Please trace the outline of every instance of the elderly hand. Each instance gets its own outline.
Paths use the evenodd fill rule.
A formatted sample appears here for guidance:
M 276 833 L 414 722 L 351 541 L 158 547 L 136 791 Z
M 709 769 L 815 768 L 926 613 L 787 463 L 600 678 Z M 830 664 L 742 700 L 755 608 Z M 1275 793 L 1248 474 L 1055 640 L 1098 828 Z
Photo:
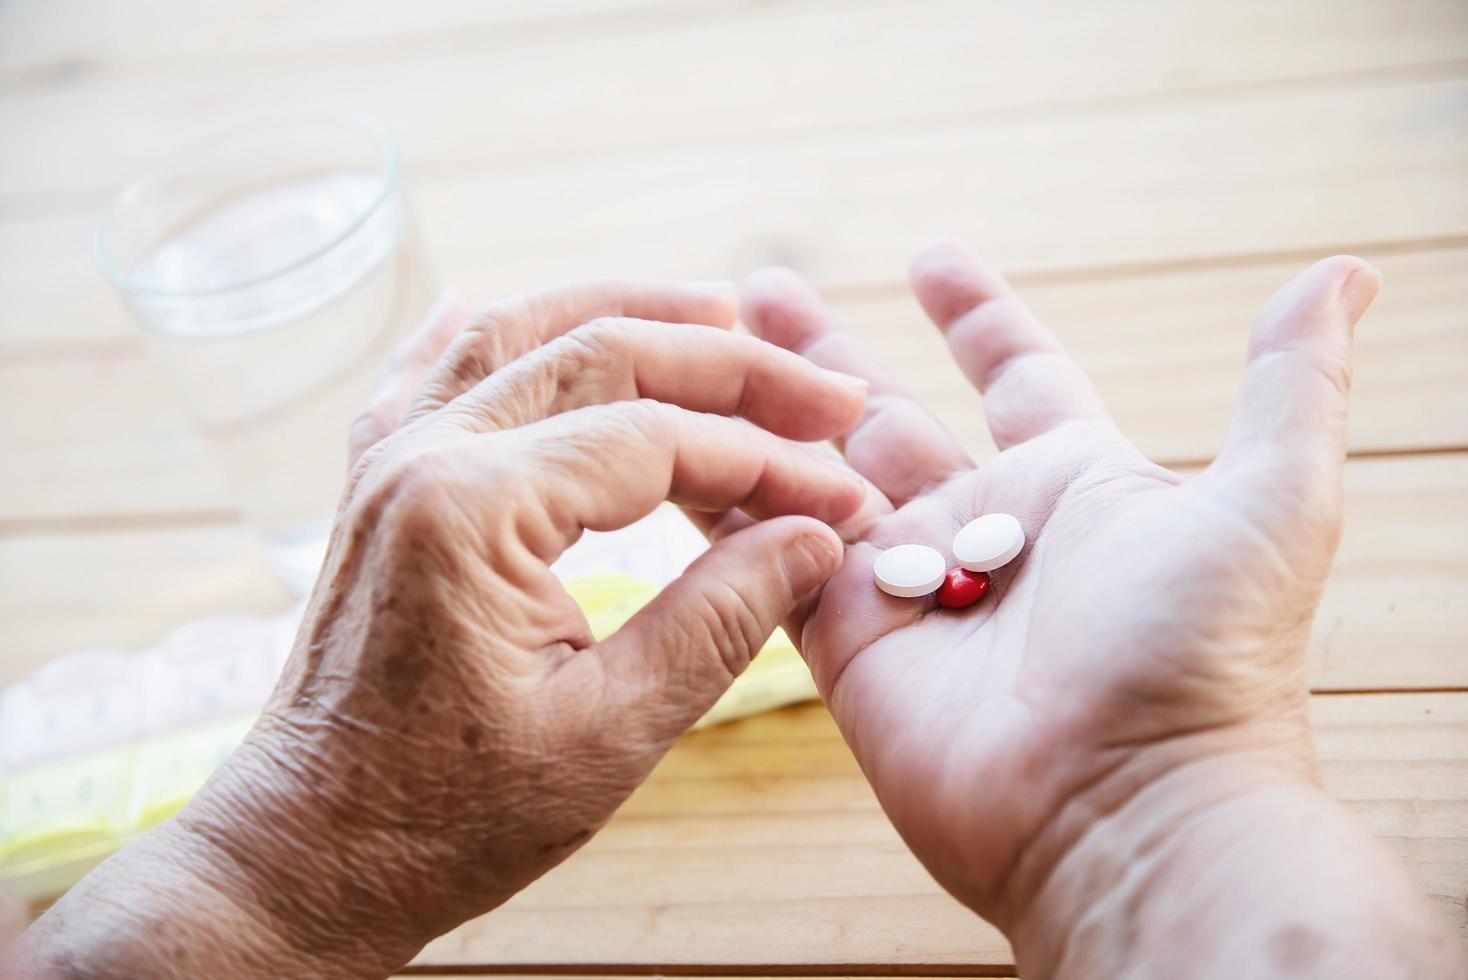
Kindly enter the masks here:
M 492 306 L 463 329 L 464 314 L 441 307 L 403 349 L 351 434 L 355 460 L 323 572 L 280 685 L 244 744 L 175 820 L 114 859 L 70 893 L 28 936 L 34 950 L 94 951 L 110 969 L 126 963 L 130 930 L 167 963 L 131 961 L 138 975 L 383 975 L 405 962 L 429 939 L 495 906 L 571 853 L 599 829 L 681 733 L 710 707 L 793 606 L 822 585 L 841 561 L 842 543 L 825 523 L 851 518 L 865 492 L 858 477 L 787 441 L 836 437 L 860 417 L 866 386 L 755 338 L 728 332 L 736 301 L 728 286 L 589 279 Z M 737 509 L 760 521 L 717 544 L 617 633 L 599 643 L 548 565 L 586 529 L 613 530 L 647 514 L 666 498 L 693 509 Z
M 842 731 L 899 832 L 942 885 L 1011 935 L 1024 976 L 1190 975 L 1200 964 L 1223 968 L 1227 975 L 1283 975 L 1332 949 L 1334 967 L 1383 975 L 1400 967 L 1388 942 L 1376 945 L 1380 963 L 1335 941 L 1394 924 L 1445 956 L 1453 949 L 1394 865 L 1319 792 L 1307 717 L 1306 640 L 1338 537 L 1352 328 L 1378 290 L 1378 274 L 1359 260 L 1335 257 L 1309 268 L 1269 303 L 1255 328 L 1243 387 L 1225 450 L 1207 472 L 1189 481 L 1149 461 L 1117 430 L 1088 379 L 999 277 L 956 243 L 939 243 L 920 253 L 911 272 L 916 294 L 978 389 L 999 455 L 980 466 L 840 330 L 807 285 L 779 269 L 752 277 L 744 289 L 744 318 L 754 332 L 823 366 L 867 378 L 873 391 L 865 417 L 840 443 L 847 463 L 870 481 L 875 507 L 839 529 L 851 542 L 845 563 L 812 607 L 789 624 Z M 1012 513 L 1023 523 L 1028 545 L 1016 561 L 993 574 L 993 591 L 981 604 L 958 612 L 881 593 L 873 583 L 873 561 L 884 548 L 914 541 L 946 552 L 963 524 L 991 511 Z M 1359 896 L 1363 879 L 1377 889 L 1369 916 L 1341 906 L 1339 895 Z M 749 522 L 734 515 L 705 523 L 715 536 Z M 1282 902 L 1295 905 L 1282 920 L 1250 915 Z

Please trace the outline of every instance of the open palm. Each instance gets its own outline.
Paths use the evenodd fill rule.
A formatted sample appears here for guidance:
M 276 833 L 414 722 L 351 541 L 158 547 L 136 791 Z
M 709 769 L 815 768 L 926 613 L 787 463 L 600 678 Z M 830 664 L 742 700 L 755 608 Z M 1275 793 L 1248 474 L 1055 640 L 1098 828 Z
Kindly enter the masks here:
M 909 398 L 838 328 L 808 285 L 778 269 L 753 276 L 743 290 L 744 319 L 754 333 L 829 367 L 867 378 L 873 391 L 865 418 L 839 446 L 847 463 L 872 484 L 863 518 L 839 528 L 850 544 L 842 569 L 791 624 L 832 713 L 898 831 L 940 881 L 966 903 L 1000 923 L 1044 879 L 1059 847 L 1100 814 L 1196 759 L 1263 754 L 1274 764 L 1314 774 L 1306 717 L 1305 641 L 1337 540 L 1351 327 L 1377 291 L 1378 275 L 1358 259 L 1336 258 L 1313 265 L 1270 302 L 1253 333 L 1248 368 L 1226 448 L 1212 468 L 1189 482 L 1146 459 L 1112 423 L 1088 379 L 998 277 L 955 242 L 925 248 L 913 265 L 913 287 L 968 377 L 983 391 L 986 418 L 1000 454 L 977 467 L 938 422 Z M 955 532 L 974 517 L 993 512 L 1013 513 L 1025 527 L 1028 545 L 1013 563 L 994 573 L 994 590 L 977 606 L 953 612 L 925 599 L 893 599 L 875 588 L 871 565 L 882 549 L 910 541 L 948 550 Z

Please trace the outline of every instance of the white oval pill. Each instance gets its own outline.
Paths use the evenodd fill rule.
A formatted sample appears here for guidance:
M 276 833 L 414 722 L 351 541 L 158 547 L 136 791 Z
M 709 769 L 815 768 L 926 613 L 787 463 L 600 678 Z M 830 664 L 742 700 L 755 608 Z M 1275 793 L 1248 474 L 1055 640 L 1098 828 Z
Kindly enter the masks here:
M 917 544 L 906 544 L 887 549 L 878 556 L 874 564 L 874 573 L 878 587 L 884 592 L 897 597 L 919 597 L 934 592 L 941 585 L 947 570 L 944 556 L 934 548 Z
M 1010 514 L 992 513 L 978 518 L 965 525 L 955 536 L 952 547 L 955 558 L 962 567 L 972 572 L 991 571 L 1008 563 L 1023 549 L 1025 542 L 1024 530 L 1016 518 Z

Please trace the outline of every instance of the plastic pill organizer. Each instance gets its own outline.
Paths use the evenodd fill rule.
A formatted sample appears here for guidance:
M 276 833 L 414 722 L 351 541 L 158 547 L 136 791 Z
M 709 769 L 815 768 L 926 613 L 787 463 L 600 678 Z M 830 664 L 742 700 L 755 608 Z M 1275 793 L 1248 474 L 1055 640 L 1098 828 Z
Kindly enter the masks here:
M 7 891 L 25 899 L 58 893 L 126 840 L 173 815 L 237 745 L 264 705 L 291 647 L 302 608 L 274 618 L 223 617 L 186 624 L 149 651 L 87 650 L 47 664 L 26 680 L 0 691 L 0 879 Z M 666 506 L 632 527 L 613 533 L 589 533 L 554 566 L 599 639 L 613 632 L 704 549 L 704 541 L 676 511 Z M 705 727 L 817 696 L 809 672 L 782 630 L 777 630 L 748 669 L 695 727 Z

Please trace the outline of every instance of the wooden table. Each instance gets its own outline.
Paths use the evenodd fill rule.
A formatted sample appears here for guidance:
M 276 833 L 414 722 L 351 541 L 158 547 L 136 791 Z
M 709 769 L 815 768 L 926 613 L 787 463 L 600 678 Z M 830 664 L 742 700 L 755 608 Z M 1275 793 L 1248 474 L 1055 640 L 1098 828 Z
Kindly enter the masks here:
M 1468 6 L 1460 0 L 1121 3 L 827 0 L 361 0 L 355 3 L 10 0 L 0 7 L 0 670 L 0 681 L 83 645 L 148 646 L 179 622 L 212 612 L 271 612 L 285 602 L 185 416 L 144 360 L 136 329 L 94 270 L 88 239 L 108 191 L 146 157 L 207 120 L 254 107 L 311 101 L 357 108 L 383 118 L 402 140 L 422 224 L 444 278 L 481 297 L 584 271 L 732 277 L 768 262 L 790 263 L 821 284 L 860 334 L 981 454 L 991 452 L 978 405 L 903 289 L 905 257 L 926 235 L 956 231 L 1007 270 L 1096 378 L 1126 430 L 1163 463 L 1197 467 L 1219 447 L 1251 317 L 1274 288 L 1311 259 L 1349 249 L 1381 265 L 1386 291 L 1360 331 L 1345 539 L 1310 649 L 1315 713 L 1327 782 L 1405 862 L 1442 910 L 1468 935 L 1468 41 Z M 1002 975 L 1012 969 L 1007 944 L 933 885 L 886 823 L 822 708 L 816 704 L 690 736 L 587 850 L 499 911 L 430 945 L 415 971 Z

